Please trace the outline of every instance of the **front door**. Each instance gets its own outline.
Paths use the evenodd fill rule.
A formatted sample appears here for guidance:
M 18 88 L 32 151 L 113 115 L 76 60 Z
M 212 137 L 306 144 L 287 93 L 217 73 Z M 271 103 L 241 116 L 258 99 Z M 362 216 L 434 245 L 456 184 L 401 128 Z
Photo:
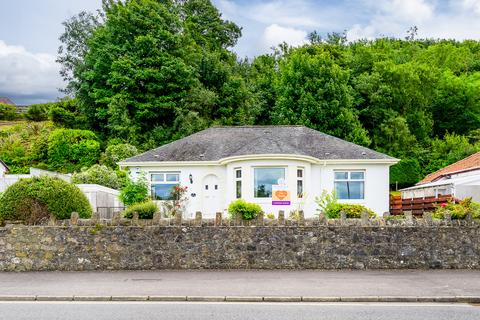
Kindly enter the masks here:
M 220 211 L 221 204 L 220 201 L 220 189 L 219 180 L 216 175 L 211 174 L 206 176 L 203 180 L 203 184 L 202 189 L 203 187 L 202 195 L 203 193 L 202 201 L 203 205 L 202 206 L 203 210 L 202 213 L 204 217 L 208 217 L 210 218 L 215 216 L 215 213 Z

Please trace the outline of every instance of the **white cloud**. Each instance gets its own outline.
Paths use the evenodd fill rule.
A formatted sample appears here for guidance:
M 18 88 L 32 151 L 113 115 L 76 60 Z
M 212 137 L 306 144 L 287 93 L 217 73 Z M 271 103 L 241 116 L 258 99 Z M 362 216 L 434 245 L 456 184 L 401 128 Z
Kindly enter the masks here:
M 473 11 L 475 13 L 480 15 L 480 0 L 465 0 L 459 1 L 457 0 L 452 2 L 456 3 L 460 3 L 460 4 L 463 8 L 464 9 L 468 11 L 469 10 Z
M 440 9 L 437 5 L 437 1 L 433 0 L 364 0 L 364 5 L 370 14 L 367 23 L 355 24 L 348 29 L 347 34 L 348 39 L 352 41 L 362 38 L 370 39 L 381 36 L 405 37 L 408 29 L 414 25 L 418 27 L 418 38 L 442 38 L 462 40 L 465 39 L 478 39 L 480 36 L 477 31 L 480 27 L 480 19 L 474 13 L 478 11 L 480 14 L 480 0 L 451 0 L 448 4 L 447 8 Z
M 294 46 L 298 46 L 306 43 L 308 33 L 304 30 L 281 26 L 277 24 L 272 24 L 265 28 L 262 38 L 262 46 L 265 51 L 268 51 L 270 48 L 275 47 L 279 44 L 285 42 L 289 44 Z
M 62 81 L 59 75 L 59 66 L 55 61 L 55 57 L 49 54 L 33 53 L 27 51 L 24 47 L 8 45 L 4 41 L 0 40 L 0 96 L 15 97 L 15 100 L 29 99 L 37 97 L 44 100 L 53 99 L 59 95 L 57 89 L 63 85 Z

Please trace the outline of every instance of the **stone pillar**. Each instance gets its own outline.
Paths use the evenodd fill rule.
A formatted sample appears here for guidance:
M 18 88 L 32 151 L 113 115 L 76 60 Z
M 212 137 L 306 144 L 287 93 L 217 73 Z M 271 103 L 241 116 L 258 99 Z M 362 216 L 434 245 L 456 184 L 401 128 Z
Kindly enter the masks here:
M 304 212 L 303 210 L 299 210 L 299 218 L 298 223 L 300 226 L 304 226 L 305 225 L 305 221 Z
M 114 212 L 112 218 L 112 225 L 119 225 L 121 220 L 121 212 Z
M 323 212 L 319 212 L 318 216 L 319 218 L 319 222 L 322 224 L 326 223 L 327 219 L 324 213 Z
M 345 224 L 346 222 L 347 216 L 345 211 L 341 210 L 343 211 L 340 211 L 340 219 L 343 225 L 344 222 Z
M 202 213 L 199 211 L 197 211 L 195 215 L 195 226 L 201 226 L 202 224 Z
M 285 223 L 285 214 L 283 210 L 280 210 L 278 214 L 278 219 L 279 225 L 284 225 Z
M 466 221 L 470 223 L 473 221 L 473 217 L 471 212 L 467 213 L 467 214 L 465 218 Z
M 405 218 L 407 223 L 412 224 L 413 222 L 413 216 L 412 211 L 405 211 L 404 214 Z
M 48 224 L 50 226 L 55 226 L 56 224 L 56 219 L 54 215 L 50 215 L 50 216 Z
M 132 225 L 138 226 L 139 224 L 139 216 L 138 212 L 134 212 L 133 214 L 132 221 Z
M 450 211 L 446 210 L 444 216 L 444 221 L 449 222 L 451 222 L 451 215 Z
M 256 224 L 259 226 L 263 226 L 264 224 L 264 212 L 260 212 L 256 218 Z
M 364 227 L 365 226 L 369 224 L 369 213 L 367 211 L 363 211 L 361 214 L 361 223 Z
M 72 212 L 70 219 L 70 225 L 75 226 L 73 225 L 78 225 L 79 214 L 76 212 Z
M 433 222 L 432 217 L 432 213 L 430 212 L 423 212 L 423 217 L 425 224 L 430 225 L 434 224 L 431 222 Z
M 95 224 L 99 223 L 100 219 L 100 214 L 98 212 L 94 212 L 92 216 L 92 220 L 94 224 Z
M 152 223 L 153 225 L 157 225 L 160 224 L 161 214 L 162 213 L 158 211 L 156 212 L 155 212 L 152 219 Z
M 175 225 L 180 226 L 182 225 L 182 213 L 180 212 L 176 212 L 174 218 L 175 216 Z
M 215 222 L 215 226 L 219 226 L 222 225 L 222 212 L 216 212 Z

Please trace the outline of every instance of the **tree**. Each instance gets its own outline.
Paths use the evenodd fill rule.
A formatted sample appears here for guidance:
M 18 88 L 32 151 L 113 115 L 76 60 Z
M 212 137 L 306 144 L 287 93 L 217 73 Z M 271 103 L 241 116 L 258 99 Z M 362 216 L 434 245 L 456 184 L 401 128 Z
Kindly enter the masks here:
M 56 129 L 50 133 L 48 140 L 48 162 L 51 169 L 63 172 L 70 172 L 77 171 L 84 167 L 90 167 L 98 161 L 100 154 L 100 144 L 96 135 L 92 132 L 87 130 L 69 129 Z
M 125 186 L 121 190 L 120 195 L 120 199 L 124 204 L 128 206 L 147 201 L 149 198 L 148 182 L 144 176 L 142 176 L 135 180 L 127 179 Z
M 12 105 L 9 105 L 0 103 L 0 120 L 14 120 L 18 118 L 19 117 L 16 111 L 16 107 Z
M 77 184 L 96 184 L 100 185 L 114 189 L 119 189 L 124 183 L 117 174 L 116 171 L 106 166 L 96 164 L 91 167 L 87 169 L 83 169 L 80 173 L 73 173 L 71 182 Z
M 117 163 L 121 161 L 134 156 L 138 154 L 138 149 L 134 146 L 129 144 L 121 143 L 119 144 L 111 145 L 107 147 L 101 158 L 101 163 L 114 169 L 118 167 Z
M 335 62 L 330 53 L 318 48 L 312 48 L 312 50 L 297 50 L 286 56 L 280 60 L 278 79 L 276 83 L 277 100 L 273 110 L 272 120 L 278 124 L 302 124 L 321 131 L 360 144 L 367 145 L 371 142 L 366 132 L 358 119 L 356 111 L 353 106 L 353 92 L 349 83 L 349 72 L 344 70 Z

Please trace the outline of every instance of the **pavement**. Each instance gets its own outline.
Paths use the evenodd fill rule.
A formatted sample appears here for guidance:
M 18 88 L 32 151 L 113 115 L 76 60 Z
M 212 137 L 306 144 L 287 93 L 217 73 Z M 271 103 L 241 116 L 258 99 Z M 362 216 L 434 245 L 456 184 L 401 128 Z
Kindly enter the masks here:
M 480 303 L 480 271 L 464 270 L 447 270 L 333 271 L 306 270 L 302 271 L 233 271 L 127 271 L 105 272 L 46 272 L 0 273 L 0 301 L 183 301 L 230 302 L 441 302 Z
M 476 320 L 480 319 L 480 307 L 465 304 L 425 303 L 421 304 L 387 303 L 322 303 L 233 303 L 157 302 L 13 302 L 0 302 L 0 320 L 24 320 L 28 319 L 43 320 L 108 320 L 112 319 L 121 320 L 152 320 L 156 319 L 169 320 L 217 320 L 221 319 L 236 320 L 265 320 L 269 319 L 282 320 L 315 320 L 319 319 L 330 320 L 378 320 L 382 319 L 397 320 Z

